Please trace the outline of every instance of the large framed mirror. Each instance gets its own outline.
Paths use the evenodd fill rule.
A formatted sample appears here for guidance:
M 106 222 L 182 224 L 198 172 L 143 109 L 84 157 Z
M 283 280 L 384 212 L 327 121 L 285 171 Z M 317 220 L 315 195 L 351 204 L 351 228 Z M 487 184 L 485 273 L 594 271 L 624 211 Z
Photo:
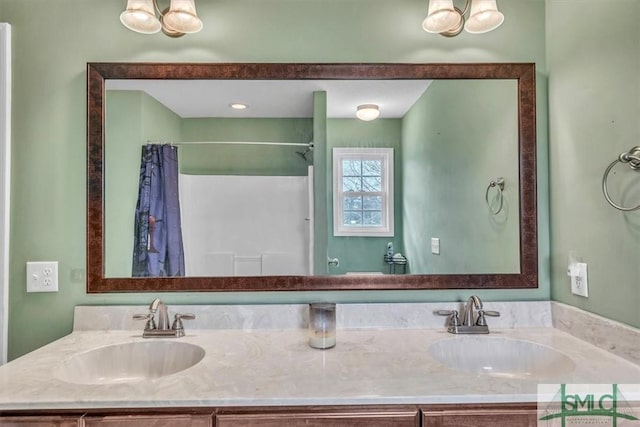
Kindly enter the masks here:
M 87 68 L 87 292 L 345 290 L 534 288 L 538 286 L 536 171 L 535 65 L 529 63 L 449 64 L 165 63 L 88 63 Z M 163 220 L 144 211 L 152 223 L 138 224 L 145 156 L 163 147 L 176 155 L 179 226 L 166 228 L 179 229 L 183 267 L 163 274 L 135 267 L 141 252 L 155 252 L 153 233 Z M 371 122 L 356 118 L 356 110 L 370 103 L 380 116 Z

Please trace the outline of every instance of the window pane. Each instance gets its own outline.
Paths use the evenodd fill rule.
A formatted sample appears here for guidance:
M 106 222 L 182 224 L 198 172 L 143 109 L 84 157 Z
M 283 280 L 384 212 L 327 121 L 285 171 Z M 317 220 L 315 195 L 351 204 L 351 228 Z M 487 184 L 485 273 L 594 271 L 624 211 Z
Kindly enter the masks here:
M 377 192 L 382 191 L 381 188 L 382 188 L 381 181 L 381 177 L 366 177 L 362 178 L 362 191 L 369 192 Z
M 344 225 L 349 226 L 357 226 L 362 225 L 362 212 L 354 211 L 344 211 L 343 222 Z
M 362 162 L 362 176 L 381 176 L 382 168 L 382 162 L 379 160 L 367 160 Z
M 362 179 L 359 177 L 343 177 L 343 192 L 358 192 L 362 191 Z
M 367 226 L 381 226 L 382 224 L 382 215 L 380 211 L 367 211 L 363 212 L 363 224 Z
M 360 176 L 362 173 L 362 168 L 361 170 L 362 165 L 360 160 L 351 160 L 343 159 L 342 164 L 343 176 Z
M 363 203 L 362 196 L 345 196 L 343 200 L 343 209 L 346 210 L 362 210 L 363 206 Z
M 380 196 L 364 196 L 362 202 L 362 209 L 367 210 L 374 210 L 381 211 L 382 209 L 382 197 Z

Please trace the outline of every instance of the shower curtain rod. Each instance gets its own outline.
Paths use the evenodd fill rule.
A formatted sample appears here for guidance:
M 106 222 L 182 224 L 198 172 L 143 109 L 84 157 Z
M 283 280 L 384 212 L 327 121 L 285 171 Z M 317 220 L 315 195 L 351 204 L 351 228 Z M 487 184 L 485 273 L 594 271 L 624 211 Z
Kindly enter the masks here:
M 232 145 L 230 144 L 240 145 L 265 145 L 288 146 L 303 146 L 313 148 L 313 142 L 305 143 L 297 143 L 275 142 L 247 141 L 190 141 L 176 142 L 154 141 L 149 141 L 149 143 L 169 143 L 174 146 L 187 145 L 198 145 L 221 144 L 225 144 Z

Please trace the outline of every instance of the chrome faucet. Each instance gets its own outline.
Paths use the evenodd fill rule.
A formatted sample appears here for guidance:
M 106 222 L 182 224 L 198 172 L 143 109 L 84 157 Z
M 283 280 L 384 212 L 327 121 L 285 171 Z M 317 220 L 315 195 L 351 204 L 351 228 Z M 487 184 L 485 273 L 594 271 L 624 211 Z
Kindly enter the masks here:
M 486 316 L 497 317 L 501 315 L 498 311 L 484 310 L 482 302 L 478 296 L 471 295 L 464 306 L 462 325 L 460 322 L 457 310 L 439 310 L 435 312 L 436 315 L 449 316 L 447 327 L 448 333 L 459 334 L 488 334 L 489 330 L 486 320 Z M 477 316 L 474 315 L 474 307 L 477 312 Z
M 143 334 L 143 338 L 158 337 L 181 337 L 185 335 L 182 319 L 189 320 L 195 319 L 195 314 L 175 314 L 173 324 L 169 326 L 168 308 L 161 300 L 156 298 L 150 304 L 148 314 L 137 314 L 132 317 L 138 320 L 147 320 Z M 159 318 L 156 323 L 156 313 Z
M 463 321 L 462 326 L 471 326 L 475 325 L 474 308 L 479 311 L 483 309 L 483 305 L 482 302 L 478 296 L 472 295 L 468 299 L 464 307 L 463 316 Z

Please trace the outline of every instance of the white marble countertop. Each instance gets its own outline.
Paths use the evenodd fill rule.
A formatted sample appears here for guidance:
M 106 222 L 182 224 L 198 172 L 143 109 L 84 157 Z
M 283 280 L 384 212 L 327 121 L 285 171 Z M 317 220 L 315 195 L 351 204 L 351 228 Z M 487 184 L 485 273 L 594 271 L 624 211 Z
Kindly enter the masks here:
M 430 355 L 428 348 L 435 341 L 457 339 L 442 328 L 432 329 L 338 329 L 337 347 L 327 350 L 316 350 L 307 346 L 307 331 L 301 328 L 244 330 L 240 329 L 187 329 L 187 336 L 177 340 L 201 346 L 207 352 L 203 360 L 187 370 L 163 378 L 118 384 L 82 385 L 64 382 L 54 376 L 54 368 L 69 356 L 103 346 L 143 340 L 140 330 L 100 331 L 78 331 L 0 367 L 0 410 L 23 409 L 45 409 L 207 406 L 215 407 L 228 406 L 373 404 L 412 404 L 481 402 L 536 402 L 537 383 L 640 383 L 640 367 L 561 331 L 548 327 L 496 329 L 486 338 L 509 337 L 547 345 L 570 357 L 577 367 L 572 371 L 557 377 L 532 380 L 468 374 L 447 368 Z

